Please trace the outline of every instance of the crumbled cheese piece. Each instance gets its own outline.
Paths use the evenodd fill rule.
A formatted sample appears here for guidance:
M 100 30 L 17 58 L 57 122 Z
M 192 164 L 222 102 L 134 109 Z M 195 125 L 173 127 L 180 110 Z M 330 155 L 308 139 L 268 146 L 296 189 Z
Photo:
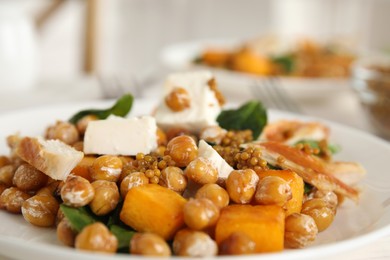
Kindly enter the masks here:
M 165 98 L 174 88 L 180 87 L 186 90 L 190 99 L 190 106 L 182 111 L 174 111 L 169 108 L 163 99 L 157 108 L 155 116 L 158 124 L 162 129 L 166 130 L 173 127 L 178 127 L 187 129 L 193 132 L 198 132 L 206 126 L 217 125 L 216 119 L 220 112 L 221 108 L 215 95 L 214 91 L 210 89 L 209 81 L 213 79 L 212 73 L 207 71 L 202 71 L 198 72 L 188 72 L 169 75 L 165 84 L 164 95 Z
M 217 151 L 215 151 L 213 147 L 208 144 L 204 140 L 200 140 L 199 142 L 198 155 L 199 157 L 203 157 L 208 159 L 211 163 L 217 170 L 220 178 L 227 178 L 229 175 L 234 169 L 219 155 Z
M 115 116 L 111 116 L 104 120 L 91 121 L 87 127 L 84 138 L 84 153 L 89 154 L 99 154 L 122 155 L 135 155 L 138 153 L 148 153 L 157 148 L 157 134 L 156 136 L 157 127 L 155 119 L 149 116 L 129 118 L 123 118 Z

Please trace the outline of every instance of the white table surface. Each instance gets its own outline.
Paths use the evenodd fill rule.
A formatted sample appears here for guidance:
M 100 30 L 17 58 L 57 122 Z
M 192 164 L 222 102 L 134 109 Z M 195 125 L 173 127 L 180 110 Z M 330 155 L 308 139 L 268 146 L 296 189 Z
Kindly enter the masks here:
M 101 90 L 97 78 L 85 77 L 79 79 L 62 81 L 44 80 L 33 89 L 22 94 L 8 93 L 1 89 L 0 100 L 0 115 L 14 110 L 23 109 L 40 105 L 54 104 L 86 100 L 96 100 L 102 98 Z M 344 89 L 336 93 L 332 97 L 328 96 L 321 98 L 301 100 L 297 100 L 304 114 L 309 116 L 318 117 L 340 123 L 372 133 L 374 132 L 370 125 L 364 118 L 358 101 L 353 92 L 348 89 Z M 390 259 L 390 235 L 367 245 L 350 252 L 345 252 L 331 258 L 334 260 L 357 259 Z M 249 89 L 241 88 L 238 90 L 220 86 L 228 100 L 232 102 L 241 102 L 251 98 L 251 93 Z M 142 97 L 157 97 L 161 90 L 156 88 L 163 84 L 160 82 L 152 88 L 150 87 L 143 93 Z M 8 259 L 3 257 L 0 254 L 0 259 Z

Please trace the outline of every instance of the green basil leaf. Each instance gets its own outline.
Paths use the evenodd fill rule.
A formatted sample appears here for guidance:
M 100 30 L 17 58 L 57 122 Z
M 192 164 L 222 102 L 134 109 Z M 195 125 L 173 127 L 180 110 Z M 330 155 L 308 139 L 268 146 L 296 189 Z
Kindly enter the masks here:
M 117 225 L 122 226 L 126 225 L 120 220 L 120 213 L 122 209 L 123 205 L 123 201 L 120 201 L 114 211 L 110 213 L 107 223 L 107 226 Z
M 310 184 L 305 182 L 304 185 L 304 194 L 306 194 L 306 195 L 310 193 L 314 188 L 315 187 Z
M 341 151 L 341 146 L 334 144 L 328 144 L 328 149 L 332 152 L 330 153 L 335 154 Z
M 264 127 L 267 123 L 267 112 L 260 101 L 249 101 L 237 109 L 225 110 L 221 112 L 217 118 L 217 121 L 222 128 L 229 130 L 243 130 L 248 129 L 252 130 L 253 139 L 255 140 L 261 133 Z
M 94 115 L 98 117 L 100 119 L 106 119 L 109 115 L 113 114 L 114 115 L 123 117 L 127 115 L 131 109 L 133 103 L 134 97 L 130 94 L 126 94 L 119 98 L 116 102 L 111 108 L 105 109 L 91 109 L 83 110 L 79 112 L 72 116 L 69 120 L 70 123 L 75 124 L 82 118 L 87 115 Z
M 115 235 L 118 241 L 118 251 L 125 252 L 129 252 L 130 241 L 134 234 L 136 234 L 136 232 L 117 225 L 113 225 L 111 226 L 110 227 L 110 231 L 111 231 L 113 235 Z
M 68 219 L 73 230 L 80 232 L 86 226 L 94 223 L 96 220 L 90 211 L 88 211 L 86 207 L 75 208 L 64 205 L 66 204 L 61 204 L 60 207 L 66 218 Z
M 292 72 L 294 68 L 294 57 L 292 54 L 288 54 L 286 55 L 274 57 L 272 59 L 273 62 L 278 64 L 282 67 L 284 72 L 288 74 Z
M 193 60 L 194 65 L 195 64 L 199 64 L 203 63 L 203 60 L 201 55 L 198 55 L 200 56 L 196 56 Z

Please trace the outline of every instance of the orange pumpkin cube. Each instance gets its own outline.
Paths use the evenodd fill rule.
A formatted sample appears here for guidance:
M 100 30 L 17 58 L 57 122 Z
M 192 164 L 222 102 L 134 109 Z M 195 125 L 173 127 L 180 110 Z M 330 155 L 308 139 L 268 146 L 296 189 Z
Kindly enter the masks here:
M 272 63 L 269 59 L 268 57 L 262 56 L 254 53 L 254 52 L 245 49 L 233 56 L 232 61 L 232 67 L 234 70 L 260 75 L 270 75 L 272 72 Z
M 270 206 L 259 205 L 255 206 L 249 205 L 231 205 L 222 209 L 219 221 L 218 221 L 215 232 L 215 238 L 218 245 L 232 234 L 236 232 L 241 232 L 248 236 L 256 244 L 255 253 L 282 251 L 284 247 L 284 231 L 285 215 L 284 211 L 281 207 L 272 205 Z
M 161 236 L 166 240 L 172 239 L 174 235 L 184 224 L 183 210 L 186 199 L 181 196 L 177 193 L 171 190 L 156 184 L 147 184 L 129 189 L 124 201 L 123 207 L 120 214 L 120 219 L 127 225 L 140 232 L 151 232 Z
M 292 199 L 287 202 L 286 207 L 286 216 L 290 215 L 294 213 L 300 213 L 301 211 L 304 193 L 304 181 L 299 175 L 294 172 L 290 170 L 266 170 L 264 171 L 256 171 L 260 179 L 261 179 L 267 176 L 276 176 L 281 178 L 287 182 L 291 188 L 292 192 Z

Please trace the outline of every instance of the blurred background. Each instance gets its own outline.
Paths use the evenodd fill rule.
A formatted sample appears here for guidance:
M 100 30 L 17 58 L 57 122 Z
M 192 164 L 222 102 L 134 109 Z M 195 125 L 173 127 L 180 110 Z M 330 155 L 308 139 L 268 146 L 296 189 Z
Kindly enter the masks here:
M 319 43 L 336 40 L 347 46 L 346 53 L 353 52 L 353 58 L 360 58 L 360 54 L 375 51 L 390 56 L 390 36 L 388 32 L 390 5 L 390 0 L 0 0 L 0 111 L 63 102 L 93 100 L 120 96 L 114 89 L 130 91 L 138 97 L 159 96 L 164 78 L 168 73 L 185 68 L 171 66 L 166 59 L 189 57 L 194 60 L 191 44 L 207 39 L 236 40 L 242 45 L 252 39 L 275 35 L 279 37 L 279 48 L 290 39 L 313 39 Z M 370 82 L 377 79 L 378 70 L 358 72 L 354 85 L 361 100 L 352 92 L 350 74 L 345 72 L 341 82 L 317 78 L 280 77 L 281 81 L 288 80 L 281 86 L 293 97 L 303 113 L 344 123 L 358 128 L 371 130 L 372 123 L 355 119 L 360 117 L 361 102 L 369 114 L 380 115 L 373 124 L 386 124 L 384 132 L 390 139 L 390 74 L 384 77 L 386 83 L 374 86 Z M 240 102 L 254 97 L 253 78 L 245 77 L 253 81 L 235 81 L 226 73 L 222 76 L 216 75 L 221 88 L 228 100 Z M 262 70 L 276 57 L 259 57 L 257 52 L 275 48 L 274 42 L 265 41 L 267 45 L 253 45 L 252 53 L 245 52 L 245 48 L 239 49 L 237 65 L 239 69 Z M 317 60 L 316 67 L 340 72 L 340 67 L 327 64 L 318 51 L 324 51 L 325 56 L 330 55 L 330 60 L 337 60 L 335 49 L 309 44 L 304 45 L 303 58 Z M 277 61 L 286 64 L 286 55 Z M 271 100 L 264 94 L 259 100 Z M 314 54 L 314 58 L 304 56 Z M 275 66 L 280 69 L 281 63 Z
M 2 70 L 7 71 L 8 79 L 0 74 L 0 85 L 4 88 L 4 81 L 25 81 L 19 84 L 53 78 L 58 80 L 80 77 L 89 74 L 106 74 L 123 72 L 144 73 L 154 70 L 159 66 L 161 51 L 170 44 L 201 39 L 217 38 L 244 39 L 270 33 L 276 33 L 285 35 L 298 34 L 324 39 L 337 36 L 341 36 L 354 42 L 359 49 L 390 49 L 390 34 L 385 33 L 390 20 L 390 1 L 383 0 L 206 0 L 41 0 L 0 0 L 0 55 L 14 55 L 13 62 L 6 63 L 5 58 L 0 56 Z

